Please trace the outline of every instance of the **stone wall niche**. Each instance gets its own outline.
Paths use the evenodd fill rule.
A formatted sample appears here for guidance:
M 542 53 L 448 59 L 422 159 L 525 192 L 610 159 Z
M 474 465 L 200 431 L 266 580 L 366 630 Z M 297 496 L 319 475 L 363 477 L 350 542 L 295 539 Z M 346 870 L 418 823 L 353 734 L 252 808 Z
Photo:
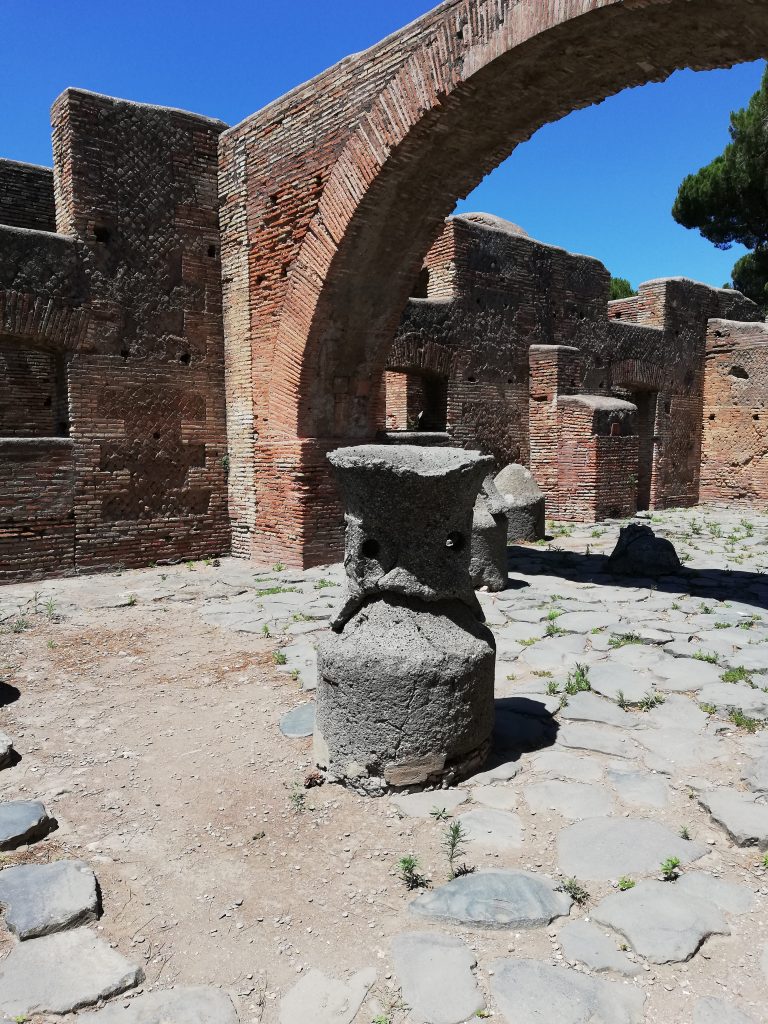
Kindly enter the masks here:
M 337 476 L 345 506 L 345 546 L 346 592 L 332 631 L 319 646 L 315 753 L 318 765 L 328 770 L 329 778 L 373 795 L 391 788 L 453 782 L 475 771 L 488 755 L 493 724 L 495 641 L 485 623 L 469 575 L 473 507 L 480 487 L 492 464 L 491 458 L 460 449 L 411 446 L 367 445 L 338 449 L 328 456 Z

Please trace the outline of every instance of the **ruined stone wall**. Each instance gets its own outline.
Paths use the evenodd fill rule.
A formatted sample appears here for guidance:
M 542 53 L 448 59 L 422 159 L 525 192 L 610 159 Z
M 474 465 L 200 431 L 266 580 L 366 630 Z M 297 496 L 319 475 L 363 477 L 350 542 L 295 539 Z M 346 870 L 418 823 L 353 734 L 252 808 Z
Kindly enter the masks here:
M 47 231 L 55 231 L 55 214 L 53 172 L 50 168 L 7 160 L 0 158 L 0 224 L 28 229 Z
M 701 484 L 702 501 L 765 503 L 768 499 L 768 326 L 764 323 L 740 323 L 719 319 L 710 321 L 707 341 L 703 409 L 703 430 Z
M 53 106 L 57 233 L 0 228 L 0 370 L 0 408 L 10 402 L 15 408 L 41 384 L 40 366 L 53 365 L 57 386 L 66 397 L 67 414 L 51 424 L 51 433 L 69 432 L 73 482 L 68 491 L 73 544 L 52 546 L 43 567 L 60 572 L 135 565 L 221 553 L 230 547 L 226 503 L 226 443 L 220 249 L 217 213 L 217 145 L 223 124 L 183 112 L 131 103 L 70 89 Z M 21 447 L 16 461 L 31 455 L 30 472 L 7 482 L 0 505 L 15 508 L 16 563 L 19 579 L 31 571 L 29 480 L 41 479 L 39 449 Z

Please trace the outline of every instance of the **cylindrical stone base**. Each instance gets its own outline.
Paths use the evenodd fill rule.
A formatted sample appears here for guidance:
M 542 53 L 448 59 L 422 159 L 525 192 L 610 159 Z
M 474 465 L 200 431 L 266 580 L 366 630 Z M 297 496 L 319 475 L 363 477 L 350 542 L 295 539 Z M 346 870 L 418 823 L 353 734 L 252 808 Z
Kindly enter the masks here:
M 373 794 L 394 788 L 452 782 L 471 774 L 483 764 L 489 751 L 494 718 L 495 642 L 490 630 L 459 600 L 431 603 L 385 594 L 363 606 L 344 627 L 343 632 L 325 637 L 318 649 L 318 677 L 315 752 L 318 765 L 328 770 L 329 778 Z

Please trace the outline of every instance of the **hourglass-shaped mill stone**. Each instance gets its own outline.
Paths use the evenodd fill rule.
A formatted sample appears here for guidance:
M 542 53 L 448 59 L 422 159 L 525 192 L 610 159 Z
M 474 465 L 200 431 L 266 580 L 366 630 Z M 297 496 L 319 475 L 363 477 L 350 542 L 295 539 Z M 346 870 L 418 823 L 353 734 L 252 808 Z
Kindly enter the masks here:
M 474 772 L 487 757 L 493 725 L 494 639 L 484 622 L 469 573 L 473 506 L 492 459 L 456 448 L 372 445 L 338 449 L 329 455 L 345 501 L 346 543 L 345 547 L 346 593 L 330 634 L 319 644 L 315 752 L 318 765 L 328 769 L 329 777 L 372 793 L 393 787 L 449 781 Z
M 470 576 L 475 588 L 485 587 L 492 592 L 504 591 L 508 584 L 508 561 L 507 546 L 508 524 L 504 499 L 497 489 L 492 470 L 485 478 L 474 508 L 471 549 Z

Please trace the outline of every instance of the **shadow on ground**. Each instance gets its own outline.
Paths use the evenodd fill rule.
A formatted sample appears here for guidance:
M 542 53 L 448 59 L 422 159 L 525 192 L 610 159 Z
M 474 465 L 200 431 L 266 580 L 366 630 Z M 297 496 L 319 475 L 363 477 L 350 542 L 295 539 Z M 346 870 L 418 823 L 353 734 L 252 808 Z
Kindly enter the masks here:
M 768 576 L 760 573 L 721 569 L 684 569 L 676 575 L 656 578 L 615 575 L 606 571 L 607 555 L 511 546 L 508 550 L 509 570 L 531 576 L 544 575 L 614 587 L 643 587 L 664 592 L 722 601 L 731 600 L 768 610 Z M 526 585 L 520 581 L 510 581 L 513 589 L 520 589 Z

